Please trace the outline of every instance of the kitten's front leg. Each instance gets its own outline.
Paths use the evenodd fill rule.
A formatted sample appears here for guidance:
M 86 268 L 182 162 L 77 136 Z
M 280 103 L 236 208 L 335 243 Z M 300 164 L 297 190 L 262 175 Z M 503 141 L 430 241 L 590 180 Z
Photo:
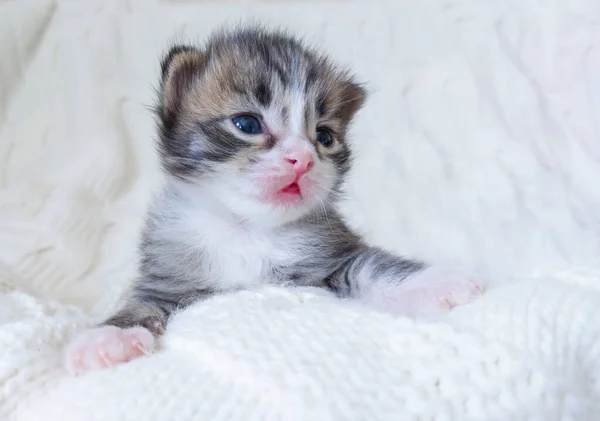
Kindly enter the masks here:
M 156 344 L 156 338 L 163 333 L 167 318 L 167 314 L 157 303 L 150 300 L 144 300 L 135 294 L 135 289 L 134 294 L 129 298 L 124 307 L 113 316 L 100 325 L 84 331 L 77 336 L 64 350 L 64 362 L 68 372 L 75 374 L 79 374 L 89 370 L 110 367 L 133 359 L 153 351 Z
M 428 266 L 420 262 L 401 258 L 376 248 L 364 248 L 356 253 L 328 279 L 328 285 L 341 296 L 356 298 L 382 309 L 410 316 L 439 313 L 470 302 L 484 291 L 483 287 L 470 273 L 434 266 Z
M 139 284 L 133 289 L 124 306 L 114 315 L 100 325 L 87 330 L 78 335 L 65 349 L 64 354 L 65 368 L 74 375 L 93 369 L 109 367 L 128 361 L 153 351 L 156 345 L 157 338 L 163 334 L 169 317 L 174 311 L 200 298 L 202 294 L 187 288 L 179 290 L 175 288 L 167 289 L 164 282 L 153 282 L 149 279 Z

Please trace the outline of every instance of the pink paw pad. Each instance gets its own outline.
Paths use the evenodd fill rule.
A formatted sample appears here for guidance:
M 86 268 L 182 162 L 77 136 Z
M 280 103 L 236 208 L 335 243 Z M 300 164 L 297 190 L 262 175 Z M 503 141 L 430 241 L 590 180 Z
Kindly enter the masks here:
M 145 354 L 152 352 L 155 346 L 155 340 L 153 336 L 146 328 L 138 327 L 123 329 L 113 326 L 103 326 L 90 329 L 77 336 L 66 348 L 64 352 L 64 361 L 67 371 L 73 374 L 79 374 L 89 370 L 109 367 L 126 362 Z
M 433 314 L 444 312 L 452 309 L 457 306 L 467 304 L 482 294 L 485 289 L 482 284 L 477 282 L 473 275 L 459 270 L 444 269 L 436 266 L 431 266 L 415 274 L 398 284 L 392 282 L 382 286 L 373 286 L 369 291 L 367 299 L 383 309 L 410 316 Z

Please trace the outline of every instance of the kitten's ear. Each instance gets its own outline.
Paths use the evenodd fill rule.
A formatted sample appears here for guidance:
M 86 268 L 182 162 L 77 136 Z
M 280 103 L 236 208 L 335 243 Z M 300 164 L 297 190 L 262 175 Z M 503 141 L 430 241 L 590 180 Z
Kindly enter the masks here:
M 367 92 L 362 86 L 351 80 L 343 83 L 341 89 L 341 117 L 345 125 L 348 124 L 352 119 L 358 110 L 363 106 L 367 96 Z
M 193 47 L 180 45 L 172 48 L 163 60 L 161 65 L 162 75 L 160 94 L 160 105 L 163 112 L 173 112 L 177 110 L 182 100 L 193 86 L 200 76 L 207 62 L 205 54 Z

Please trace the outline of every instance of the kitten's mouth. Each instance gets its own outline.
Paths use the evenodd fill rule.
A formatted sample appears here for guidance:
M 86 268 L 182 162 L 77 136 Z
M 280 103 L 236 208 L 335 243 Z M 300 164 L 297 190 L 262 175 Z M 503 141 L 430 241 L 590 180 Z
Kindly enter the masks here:
M 290 184 L 278 190 L 270 199 L 273 204 L 280 205 L 287 207 L 292 206 L 299 205 L 303 200 L 302 190 L 297 181 Z
M 310 182 L 306 184 L 303 182 L 299 182 L 298 178 L 294 179 L 289 179 L 284 182 L 290 183 L 282 186 L 283 183 L 276 187 L 269 193 L 263 198 L 269 203 L 276 206 L 282 206 L 287 208 L 301 205 L 310 195 L 310 188 L 311 190 Z
M 302 196 L 300 187 L 297 182 L 294 182 L 280 190 L 281 193 L 293 195 L 298 196 Z

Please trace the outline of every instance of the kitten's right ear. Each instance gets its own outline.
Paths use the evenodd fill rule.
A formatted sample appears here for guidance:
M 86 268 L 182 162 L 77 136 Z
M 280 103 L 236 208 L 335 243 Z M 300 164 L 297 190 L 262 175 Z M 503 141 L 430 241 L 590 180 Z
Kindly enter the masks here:
M 189 46 L 180 45 L 172 47 L 161 63 L 161 67 L 162 75 L 160 93 L 160 107 L 163 114 L 177 111 L 182 100 L 198 79 L 202 72 L 207 62 L 205 54 L 193 47 Z

